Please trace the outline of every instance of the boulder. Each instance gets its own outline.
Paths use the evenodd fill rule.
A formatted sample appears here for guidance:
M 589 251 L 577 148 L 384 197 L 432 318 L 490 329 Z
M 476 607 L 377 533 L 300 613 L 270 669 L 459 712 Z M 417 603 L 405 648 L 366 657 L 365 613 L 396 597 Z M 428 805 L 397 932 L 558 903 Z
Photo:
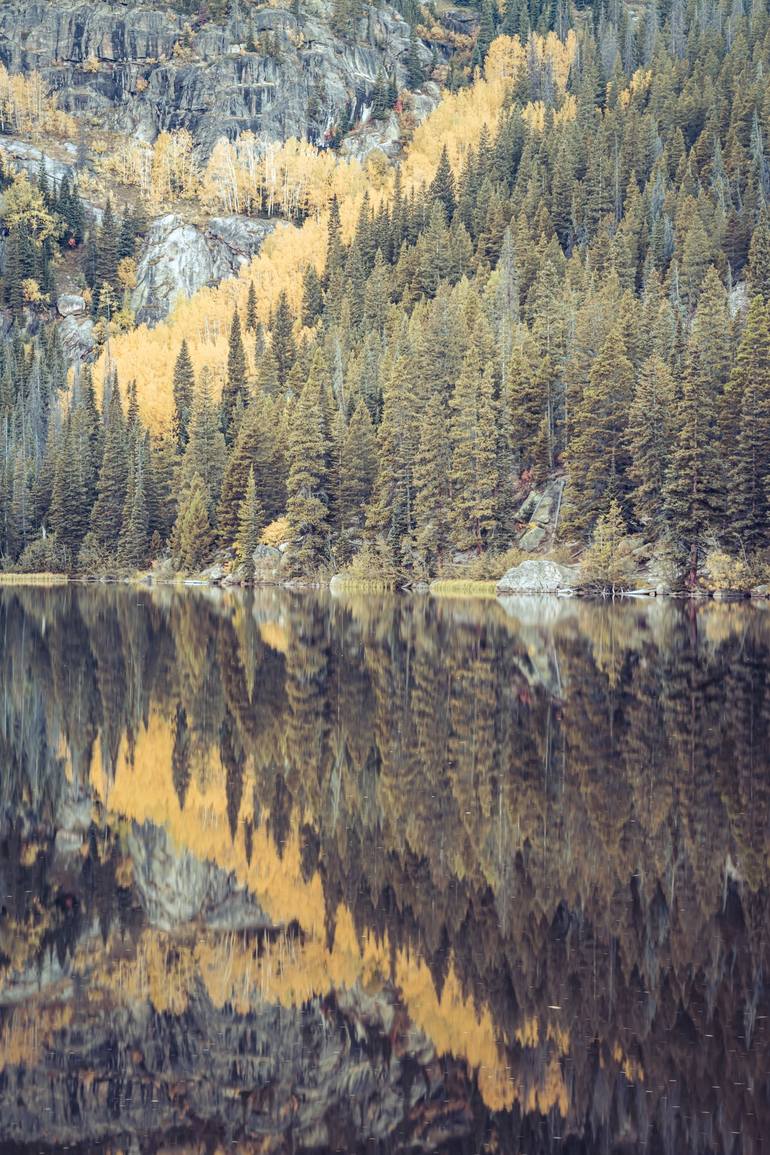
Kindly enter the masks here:
M 346 137 L 342 143 L 340 151 L 343 156 L 355 159 L 363 163 L 369 155 L 379 150 L 389 159 L 395 159 L 401 151 L 401 134 L 397 116 L 391 112 L 384 120 L 368 120 L 360 127 Z
M 254 571 L 254 582 L 270 582 L 278 580 L 281 575 L 281 569 L 283 561 L 283 553 L 278 549 L 269 545 L 259 544 L 253 553 Z
M 523 562 L 507 571 L 497 584 L 497 596 L 516 595 L 525 593 L 550 594 L 561 594 L 572 593 L 576 583 L 577 571 L 575 567 L 567 567 L 545 559 L 532 559 Z
M 87 310 L 86 303 L 82 296 L 75 294 L 67 293 L 59 296 L 57 300 L 57 311 L 61 317 L 67 317 L 76 315 L 85 314 Z

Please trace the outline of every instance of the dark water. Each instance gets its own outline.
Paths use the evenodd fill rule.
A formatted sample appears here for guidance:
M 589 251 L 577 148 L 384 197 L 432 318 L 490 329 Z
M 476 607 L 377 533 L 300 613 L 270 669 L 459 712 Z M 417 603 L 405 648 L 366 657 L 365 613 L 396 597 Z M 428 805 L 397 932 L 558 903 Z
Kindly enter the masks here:
M 185 592 L 0 589 L 0 1150 L 127 1152 L 441 1151 L 454 1152 L 760 1152 L 770 1148 L 768 823 L 770 819 L 770 612 L 756 607 L 714 606 L 691 616 L 673 604 L 549 604 L 365 599 L 319 600 L 270 592 L 251 599 Z

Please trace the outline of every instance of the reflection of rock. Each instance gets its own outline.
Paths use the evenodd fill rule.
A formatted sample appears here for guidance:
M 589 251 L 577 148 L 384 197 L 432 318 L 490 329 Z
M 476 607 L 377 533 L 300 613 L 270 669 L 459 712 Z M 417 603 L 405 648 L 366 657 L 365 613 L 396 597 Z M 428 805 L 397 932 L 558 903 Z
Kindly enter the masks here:
M 497 596 L 526 593 L 564 593 L 572 590 L 576 579 L 576 568 L 567 567 L 545 559 L 532 559 L 523 562 L 507 571 L 497 584 Z
M 128 837 L 128 848 L 134 863 L 134 876 L 148 919 L 153 926 L 168 930 L 199 918 L 218 928 L 268 927 L 272 925 L 253 898 L 235 883 L 234 878 L 219 867 L 198 858 L 188 851 L 174 849 L 165 829 L 147 824 L 133 827 Z
M 203 286 L 216 284 L 224 278 L 234 275 L 260 248 L 265 238 L 275 227 L 274 222 L 240 217 L 214 218 L 204 230 L 171 213 L 154 221 L 145 240 L 137 271 L 137 284 L 132 296 L 132 304 L 139 322 L 156 322 L 167 316 L 178 296 L 190 297 Z

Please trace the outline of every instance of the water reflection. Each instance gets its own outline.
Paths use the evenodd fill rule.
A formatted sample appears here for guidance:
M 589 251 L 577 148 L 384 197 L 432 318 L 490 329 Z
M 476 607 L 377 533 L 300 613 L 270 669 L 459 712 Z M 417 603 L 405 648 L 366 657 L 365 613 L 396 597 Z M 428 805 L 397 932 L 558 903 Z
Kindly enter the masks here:
M 760 1152 L 770 1124 L 767 971 L 770 671 L 770 619 L 760 607 L 714 606 L 693 616 L 670 604 L 494 603 L 318 598 L 261 592 L 253 598 L 187 592 L 74 589 L 0 591 L 0 1145 L 86 1144 L 99 1151 L 361 1150 Z

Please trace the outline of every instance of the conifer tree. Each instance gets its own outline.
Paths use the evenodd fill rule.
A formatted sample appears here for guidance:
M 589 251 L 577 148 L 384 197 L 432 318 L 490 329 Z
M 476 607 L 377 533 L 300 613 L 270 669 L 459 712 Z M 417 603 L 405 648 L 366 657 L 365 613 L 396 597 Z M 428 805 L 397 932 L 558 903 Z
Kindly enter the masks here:
M 181 507 L 174 530 L 172 547 L 176 563 L 182 571 L 193 572 L 200 570 L 210 558 L 214 544 L 214 536 L 210 521 L 209 511 L 211 504 L 211 496 L 204 480 L 198 473 L 192 478 L 186 500 Z
M 73 422 L 71 418 L 67 421 L 57 462 L 53 485 L 50 520 L 55 533 L 58 547 L 63 552 L 68 568 L 74 568 L 75 561 L 88 526 L 88 514 L 82 464 L 78 451 L 78 444 L 74 434 Z
M 634 383 L 634 374 L 619 327 L 616 326 L 604 342 L 591 367 L 589 381 L 576 408 L 573 431 L 566 455 L 569 467 L 569 475 L 564 500 L 564 529 L 584 533 L 590 530 L 598 517 L 606 511 L 613 496 L 622 502 L 628 485 L 626 474 L 628 462 L 626 427 Z
M 91 513 L 90 525 L 96 539 L 104 550 L 114 554 L 117 549 L 125 501 L 128 477 L 127 435 L 119 391 L 115 382 L 111 390 L 104 439 L 104 446 L 97 487 L 97 497 Z
M 677 556 L 691 586 L 695 586 L 708 537 L 721 528 L 724 514 L 724 495 L 719 444 L 716 435 L 716 408 L 711 389 L 701 369 L 697 347 L 691 347 L 686 367 L 682 396 L 678 404 L 675 422 L 677 433 L 669 463 L 664 496 L 669 533 Z
M 254 554 L 259 544 L 260 534 L 264 524 L 264 513 L 257 492 L 253 466 L 249 472 L 245 494 L 241 502 L 239 512 L 238 549 L 239 562 L 245 569 L 247 580 L 253 580 L 254 574 Z
M 304 327 L 311 328 L 321 314 L 323 307 L 323 290 L 321 279 L 312 263 L 307 266 L 303 281 L 303 291 L 301 315 L 301 322 Z
M 340 508 L 338 518 L 342 531 L 362 528 L 365 522 L 365 511 L 370 499 L 376 473 L 376 440 L 369 412 L 363 399 L 359 400 L 344 434 L 339 464 L 340 482 Z
M 222 428 L 228 445 L 233 443 L 237 432 L 234 419 L 238 407 L 244 408 L 248 399 L 247 366 L 239 313 L 236 307 L 231 323 L 229 339 L 226 382 L 223 387 L 221 404 L 222 416 Z
M 219 426 L 217 410 L 211 399 L 209 373 L 204 369 L 193 404 L 188 443 L 180 466 L 180 479 L 183 490 L 190 485 L 196 475 L 202 479 L 207 494 L 212 504 L 210 512 L 214 510 L 219 499 L 227 453 L 224 437 Z
M 328 441 L 318 390 L 310 379 L 300 395 L 292 417 L 289 445 L 289 472 L 287 486 L 287 517 L 292 531 L 291 564 L 296 573 L 313 574 L 322 565 L 327 555 L 329 542 L 329 482 L 327 470 Z
M 768 224 L 766 211 L 762 210 L 759 221 L 752 235 L 748 257 L 748 276 L 749 290 L 752 296 L 760 295 L 766 304 L 770 299 L 770 228 Z
M 258 320 L 256 288 L 253 281 L 250 281 L 249 286 L 245 319 L 245 324 L 247 332 L 256 332 Z
M 448 549 L 449 499 L 449 473 L 451 457 L 444 406 L 439 395 L 435 393 L 426 407 L 420 423 L 420 435 L 414 470 L 415 510 L 414 553 L 425 573 L 435 575 L 439 569 Z
M 634 484 L 631 495 L 633 510 L 640 524 L 659 538 L 663 536 L 666 525 L 663 498 L 668 463 L 673 444 L 676 397 L 676 385 L 669 367 L 660 357 L 653 355 L 642 365 L 629 412 L 628 434 L 629 462 L 629 476 Z
M 122 522 L 122 526 L 118 547 L 118 560 L 121 565 L 130 569 L 134 569 L 146 562 L 149 544 L 149 526 L 150 522 L 148 501 L 147 468 L 144 438 L 136 435 L 130 460 Z
M 737 410 L 737 420 L 730 425 L 737 435 L 726 442 L 728 530 L 744 550 L 752 551 L 764 544 L 768 537 L 768 501 L 767 484 L 770 477 L 770 321 L 767 307 L 762 296 L 758 295 L 752 300 L 723 405 L 727 408 Z
M 330 204 L 327 228 L 327 237 L 326 256 L 322 281 L 323 288 L 328 291 L 335 275 L 342 270 L 344 259 L 344 250 L 341 238 L 341 226 L 339 204 L 336 195 L 333 195 Z
M 467 355 L 451 401 L 452 417 L 450 431 L 452 454 L 451 472 L 452 502 L 450 513 L 450 524 L 453 541 L 462 550 L 474 549 L 478 552 L 492 544 L 498 526 L 497 415 L 493 392 L 492 366 L 482 369 L 477 349 L 472 346 Z
M 173 432 L 178 451 L 182 453 L 186 447 L 189 436 L 189 430 L 195 386 L 195 379 L 193 367 L 186 339 L 183 338 L 175 366 L 173 380 L 173 391 L 174 411 L 172 423 Z
M 286 292 L 282 290 L 279 296 L 271 328 L 272 341 L 271 346 L 276 365 L 279 385 L 284 386 L 296 358 L 296 347 L 293 334 L 294 319 Z
M 450 164 L 446 145 L 444 145 L 441 152 L 438 168 L 429 189 L 429 195 L 431 199 L 437 200 L 443 205 L 446 221 L 451 223 L 455 210 L 456 205 L 454 176 Z

